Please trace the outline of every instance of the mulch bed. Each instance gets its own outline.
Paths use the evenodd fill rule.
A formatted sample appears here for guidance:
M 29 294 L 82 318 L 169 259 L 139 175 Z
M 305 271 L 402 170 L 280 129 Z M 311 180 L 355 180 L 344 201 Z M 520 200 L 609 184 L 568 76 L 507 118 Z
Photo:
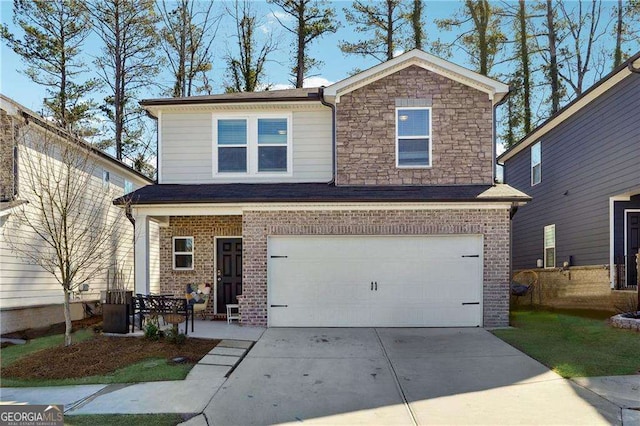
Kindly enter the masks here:
M 118 369 L 148 358 L 165 358 L 169 360 L 176 357 L 185 357 L 189 363 L 196 363 L 214 347 L 220 342 L 216 340 L 211 340 L 188 338 L 183 345 L 178 345 L 164 341 L 153 341 L 142 338 L 126 337 L 109 337 L 97 335 L 93 338 L 67 347 L 62 346 L 46 349 L 26 356 L 2 370 L 2 376 L 6 378 L 27 379 L 52 379 L 75 378 L 107 374 Z

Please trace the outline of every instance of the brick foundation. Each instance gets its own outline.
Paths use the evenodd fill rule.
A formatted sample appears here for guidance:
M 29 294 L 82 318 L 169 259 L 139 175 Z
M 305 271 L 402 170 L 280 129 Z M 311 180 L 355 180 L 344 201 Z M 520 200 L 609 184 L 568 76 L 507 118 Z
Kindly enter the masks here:
M 187 284 L 195 284 L 195 288 L 201 284 L 211 285 L 212 289 L 206 310 L 206 314 L 211 316 L 214 312 L 215 264 L 215 237 L 242 236 L 242 216 L 175 216 L 170 218 L 169 226 L 160 230 L 160 292 L 165 293 L 171 293 L 178 297 L 183 297 Z M 173 236 L 194 236 L 194 266 L 193 270 L 184 271 L 180 270 L 173 270 L 172 249 L 172 240 Z
M 288 211 L 266 212 L 249 211 L 244 213 L 242 225 L 243 234 L 243 298 L 239 301 L 243 324 L 267 326 L 267 236 L 272 235 L 417 235 L 482 234 L 484 238 L 484 327 L 508 326 L 509 296 L 509 235 L 510 227 L 508 209 L 489 210 L 471 209 L 466 210 L 350 211 Z

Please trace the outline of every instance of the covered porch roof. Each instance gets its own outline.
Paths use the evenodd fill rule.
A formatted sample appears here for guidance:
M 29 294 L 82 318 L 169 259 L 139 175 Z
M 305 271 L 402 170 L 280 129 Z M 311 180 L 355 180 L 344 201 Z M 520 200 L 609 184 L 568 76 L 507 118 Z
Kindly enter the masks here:
M 387 203 L 460 202 L 526 202 L 532 200 L 529 196 L 505 184 L 488 185 L 398 186 L 339 186 L 323 183 L 279 183 L 277 184 L 161 184 L 145 186 L 132 193 L 114 200 L 115 204 L 149 205 L 176 204 L 271 203 L 313 203 L 317 202 L 346 203 L 368 203 L 383 202 Z

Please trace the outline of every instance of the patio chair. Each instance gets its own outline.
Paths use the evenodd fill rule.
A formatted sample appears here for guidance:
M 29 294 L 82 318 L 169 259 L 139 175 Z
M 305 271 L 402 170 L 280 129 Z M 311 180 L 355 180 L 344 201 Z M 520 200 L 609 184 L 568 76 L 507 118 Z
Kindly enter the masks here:
M 541 298 L 542 298 L 539 284 L 539 280 L 537 272 L 530 270 L 525 270 L 517 272 L 513 277 L 511 285 L 511 295 L 517 298 L 528 295 L 530 296 L 530 304 L 533 305 L 533 293 L 536 292 L 538 296 L 538 304 L 541 304 Z

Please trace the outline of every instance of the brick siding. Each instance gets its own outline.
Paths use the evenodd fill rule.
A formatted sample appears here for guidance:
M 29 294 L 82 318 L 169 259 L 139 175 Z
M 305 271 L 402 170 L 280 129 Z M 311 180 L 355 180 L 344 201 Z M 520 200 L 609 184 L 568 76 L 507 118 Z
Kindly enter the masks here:
M 197 286 L 203 284 L 211 286 L 211 291 L 205 314 L 213 314 L 215 303 L 214 299 L 215 277 L 215 237 L 242 236 L 242 216 L 175 216 L 170 218 L 169 226 L 160 230 L 160 292 L 165 293 L 171 293 L 178 297 L 183 297 L 188 283 Z M 182 271 L 173 270 L 173 263 L 172 240 L 173 236 L 194 236 L 194 270 Z
M 342 96 L 337 106 L 337 185 L 408 185 L 493 184 L 493 154 L 492 127 L 493 117 L 492 104 L 487 94 L 419 67 L 411 66 Z M 432 167 L 428 169 L 396 169 L 395 140 L 395 111 L 397 99 L 428 99 L 432 101 Z
M 482 234 L 484 238 L 484 261 L 483 294 L 484 320 L 482 324 L 486 327 L 507 326 L 509 309 L 509 240 L 510 225 L 508 209 L 493 209 L 489 210 L 473 209 L 459 210 L 361 211 L 286 211 L 268 212 L 246 211 L 242 217 L 243 253 L 243 296 L 240 303 L 243 324 L 267 326 L 267 236 L 272 235 L 432 235 L 455 234 Z

